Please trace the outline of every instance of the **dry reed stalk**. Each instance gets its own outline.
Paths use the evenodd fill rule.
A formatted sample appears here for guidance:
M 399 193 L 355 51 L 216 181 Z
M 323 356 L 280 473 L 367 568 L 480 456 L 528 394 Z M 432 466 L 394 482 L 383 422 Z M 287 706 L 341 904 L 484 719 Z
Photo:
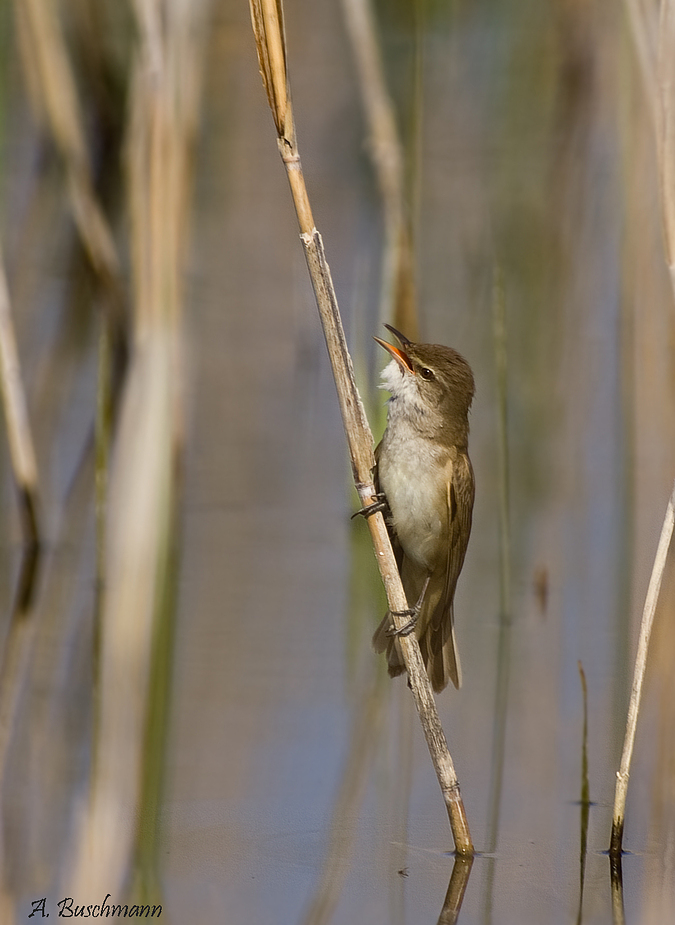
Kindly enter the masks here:
M 19 493 L 22 529 L 25 547 L 19 577 L 17 595 L 2 653 L 0 676 L 0 792 L 4 792 L 9 743 L 16 724 L 19 703 L 36 632 L 36 620 L 31 618 L 30 609 L 36 582 L 38 560 L 40 555 L 40 535 L 38 519 L 38 473 L 11 311 L 10 300 L 2 252 L 0 248 L 0 385 L 12 468 Z M 0 833 L 0 921 L 11 921 L 10 909 L 14 901 L 6 879 L 5 840 L 4 831 Z
M 39 539 L 37 504 L 38 490 L 38 474 L 34 448 L 28 416 L 27 403 L 21 375 L 20 365 L 11 311 L 10 300 L 2 253 L 0 249 L 0 387 L 7 431 L 11 463 L 20 498 L 20 506 L 23 535 L 26 543 L 37 546 Z
M 664 249 L 674 298 L 675 294 L 675 6 L 674 0 L 662 0 L 657 40 L 654 40 L 649 13 L 639 0 L 631 0 L 628 4 L 630 22 L 644 79 L 647 98 L 655 113 L 656 149 L 659 172 Z M 662 578 L 673 530 L 675 511 L 675 487 L 667 507 L 642 616 L 622 756 L 617 778 L 610 845 L 610 858 L 617 859 L 621 854 L 628 783 L 651 631 Z
M 109 392 L 110 413 L 107 417 L 110 422 L 114 419 L 127 357 L 127 330 L 118 256 L 112 232 L 95 193 L 78 94 L 63 35 L 57 9 L 49 0 L 17 0 L 15 7 L 20 48 L 34 107 L 48 125 L 64 166 L 71 211 L 81 241 L 90 263 L 103 285 L 104 340 L 111 355 L 107 382 L 99 379 L 100 394 Z M 102 500 L 107 480 L 107 455 L 103 440 L 105 429 L 99 417 L 96 430 L 97 536 L 102 537 L 105 531 L 105 507 Z M 100 591 L 105 583 L 105 577 L 99 569 L 96 583 Z M 99 566 L 104 556 L 100 546 L 97 554 Z
M 372 476 L 374 461 L 372 436 L 355 382 L 336 297 L 321 237 L 315 226 L 304 180 L 295 134 L 287 70 L 282 0 L 249 0 L 261 74 L 277 131 L 279 151 L 287 173 L 300 227 L 301 237 L 332 367 L 351 460 L 354 482 L 363 507 L 370 505 L 375 492 Z M 415 635 L 401 636 L 401 647 L 408 675 L 409 683 L 447 809 L 457 854 L 473 855 L 473 848 L 458 781 Z M 396 626 L 400 628 L 406 620 L 397 614 L 408 607 L 383 517 L 379 512 L 367 519 L 388 601 Z
M 675 486 L 668 503 L 648 588 L 641 622 L 625 736 L 620 766 L 617 777 L 610 848 L 610 857 L 618 857 L 621 853 L 627 792 L 630 773 L 630 769 L 647 659 L 649 641 L 660 588 L 675 521 Z
M 377 23 L 371 0 L 343 0 L 343 7 L 348 34 L 355 58 L 368 134 L 368 148 L 372 161 L 384 208 L 384 242 L 381 292 L 379 313 L 381 322 L 392 322 L 414 341 L 418 340 L 419 328 L 413 276 L 413 258 L 404 190 L 404 157 L 396 121 L 394 106 L 387 88 L 382 56 L 377 36 Z
M 165 600 L 172 552 L 171 532 L 175 507 L 175 483 L 181 438 L 181 418 L 179 408 L 180 370 L 178 336 L 181 296 L 181 271 L 186 223 L 188 140 L 194 120 L 184 109 L 189 63 L 185 42 L 186 23 L 181 19 L 178 5 L 167 0 L 136 0 L 135 9 L 140 39 L 131 95 L 133 101 L 129 141 L 130 189 L 135 295 L 132 353 L 111 470 L 106 547 L 107 588 L 102 611 L 98 721 L 89 804 L 82 813 L 74 862 L 67 889 L 77 896 L 120 895 L 137 841 L 151 696 L 150 685 L 159 633 L 158 614 Z

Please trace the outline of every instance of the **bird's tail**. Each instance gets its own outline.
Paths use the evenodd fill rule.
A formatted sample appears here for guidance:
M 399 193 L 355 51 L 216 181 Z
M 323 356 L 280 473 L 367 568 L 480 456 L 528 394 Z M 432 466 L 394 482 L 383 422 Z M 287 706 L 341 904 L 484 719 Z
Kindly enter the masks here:
M 450 625 L 450 631 L 444 641 L 443 636 L 444 626 L 433 630 L 430 626 L 419 641 L 423 659 L 434 691 L 440 692 L 447 686 L 449 679 L 458 690 L 462 684 L 462 670 L 456 641 L 453 621 Z
M 434 630 L 430 625 L 425 628 L 419 642 L 423 660 L 434 691 L 438 693 L 442 691 L 450 680 L 457 689 L 461 688 L 462 680 L 461 665 L 455 637 L 454 626 L 451 625 L 451 630 L 446 640 L 442 640 L 441 627 Z M 400 641 L 396 636 L 389 635 L 394 623 L 388 611 L 373 635 L 372 643 L 374 650 L 378 653 L 386 652 L 389 676 L 395 677 L 405 672 L 405 665 L 402 655 Z

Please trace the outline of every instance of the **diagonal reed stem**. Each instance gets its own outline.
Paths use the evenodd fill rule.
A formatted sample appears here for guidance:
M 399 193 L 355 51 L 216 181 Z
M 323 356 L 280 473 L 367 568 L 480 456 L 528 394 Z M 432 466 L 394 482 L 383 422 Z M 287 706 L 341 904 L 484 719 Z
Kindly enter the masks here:
M 108 298 L 104 304 L 119 337 L 123 337 L 124 328 L 122 288 L 119 261 L 112 231 L 94 190 L 93 178 L 84 129 L 84 121 L 57 6 L 45 0 L 18 0 L 15 4 L 17 22 L 25 67 L 38 111 L 47 125 L 63 161 L 72 215 L 83 246 L 93 268 L 106 287 Z
M 7 431 L 11 463 L 19 494 L 24 541 L 35 548 L 40 540 L 37 509 L 38 475 L 34 447 L 29 423 L 26 397 L 22 379 L 3 258 L 0 251 L 0 389 Z
M 295 135 L 287 70 L 282 0 L 250 0 L 252 21 L 261 73 L 277 131 L 279 151 L 286 169 L 300 227 L 301 236 L 335 380 L 351 461 L 355 485 L 363 506 L 369 505 L 375 492 L 372 476 L 374 464 L 372 435 L 356 385 L 336 297 L 321 237 L 314 224 Z M 412 693 L 447 809 L 457 854 L 473 856 L 473 847 L 456 774 L 415 635 L 401 636 L 401 647 Z M 379 512 L 367 519 L 388 601 L 398 628 L 405 619 L 395 615 L 408 607 L 383 517 Z
M 675 40 L 675 0 L 661 0 L 658 30 L 652 27 L 653 22 L 646 7 L 637 0 L 627 0 L 629 19 L 644 80 L 647 102 L 654 116 L 656 135 L 656 151 L 659 173 L 664 251 L 673 293 L 675 297 Z M 614 810 L 609 853 L 612 860 L 612 884 L 621 883 L 620 862 L 628 784 L 650 636 L 662 578 L 675 521 L 675 486 L 667 507 L 643 611 L 622 756 L 616 784 Z M 620 872 L 618 878 L 613 877 L 616 866 Z
M 610 857 L 617 857 L 621 854 L 626 802 L 631 763 L 641 698 L 651 631 L 662 579 L 675 521 L 675 485 L 668 503 L 646 597 L 641 624 L 623 749 L 620 766 L 617 777 L 610 848 Z

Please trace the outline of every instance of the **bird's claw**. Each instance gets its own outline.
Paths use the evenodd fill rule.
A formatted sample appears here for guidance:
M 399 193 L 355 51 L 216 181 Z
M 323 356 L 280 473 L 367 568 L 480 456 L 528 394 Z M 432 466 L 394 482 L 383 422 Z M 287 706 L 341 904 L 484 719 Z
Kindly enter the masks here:
M 388 629 L 386 635 L 393 637 L 402 637 L 410 635 L 415 628 L 424 600 L 428 585 L 431 577 L 427 576 L 416 604 L 413 608 L 400 611 L 392 611 L 392 615 L 411 618 L 399 628 L 393 626 Z
M 363 507 L 351 515 L 351 520 L 360 515 L 361 515 L 367 518 L 378 512 L 383 512 L 387 510 L 387 501 L 383 492 L 371 496 L 374 503 Z
M 414 631 L 419 614 L 419 608 L 415 608 L 402 611 L 392 612 L 392 615 L 411 618 L 399 628 L 392 626 L 386 631 L 386 635 L 392 637 L 404 637 L 409 635 Z

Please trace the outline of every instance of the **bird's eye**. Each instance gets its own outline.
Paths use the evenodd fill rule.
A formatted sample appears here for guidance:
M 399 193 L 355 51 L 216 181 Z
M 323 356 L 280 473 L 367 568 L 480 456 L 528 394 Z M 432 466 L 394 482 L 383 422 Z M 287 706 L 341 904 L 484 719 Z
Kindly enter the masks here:
M 431 380 L 435 378 L 434 374 L 432 370 L 426 367 L 422 367 L 420 370 L 420 374 L 424 380 Z

